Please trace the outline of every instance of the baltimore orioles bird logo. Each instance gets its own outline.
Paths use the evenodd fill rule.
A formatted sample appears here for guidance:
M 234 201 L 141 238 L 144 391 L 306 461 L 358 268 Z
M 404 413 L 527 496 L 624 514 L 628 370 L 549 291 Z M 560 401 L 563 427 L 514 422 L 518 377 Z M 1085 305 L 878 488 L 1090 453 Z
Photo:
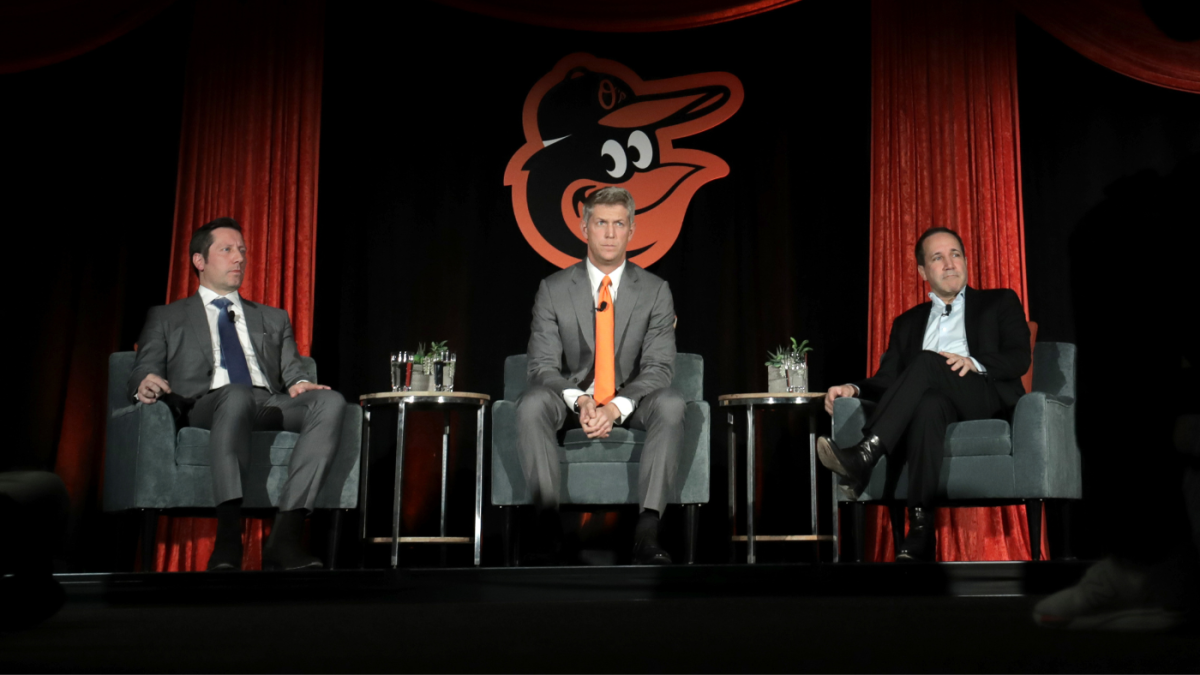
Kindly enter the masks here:
M 729 167 L 722 159 L 705 151 L 674 147 L 674 141 L 720 125 L 739 109 L 743 100 L 742 84 L 733 74 L 717 72 L 646 81 L 622 64 L 579 52 L 564 58 L 529 91 L 523 110 L 523 124 L 526 142 L 508 162 L 503 183 L 512 187 L 513 210 L 524 237 L 541 256 L 564 269 L 586 256 L 586 242 L 580 228 L 583 201 L 594 191 L 609 186 L 622 186 L 633 195 L 636 206 L 634 235 L 627 255 L 643 267 L 658 261 L 677 240 L 688 205 L 703 184 L 728 175 Z

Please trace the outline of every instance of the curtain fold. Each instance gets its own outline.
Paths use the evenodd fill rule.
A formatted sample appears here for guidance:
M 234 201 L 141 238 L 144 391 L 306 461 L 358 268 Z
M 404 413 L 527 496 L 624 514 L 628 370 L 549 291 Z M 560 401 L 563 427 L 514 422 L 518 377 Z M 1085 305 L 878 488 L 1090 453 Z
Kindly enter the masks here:
M 556 0 L 438 0 L 443 4 L 476 13 L 517 22 L 563 29 L 603 32 L 648 32 L 686 29 L 725 22 L 765 12 L 794 3 L 799 0 L 611 0 L 605 3 L 575 3 Z
M 249 299 L 288 310 L 301 354 L 311 351 L 318 169 L 324 35 L 322 0 L 239 2 L 235 0 L 210 0 L 197 5 L 185 90 L 171 262 L 166 301 L 171 302 L 195 293 L 199 285 L 187 252 L 192 231 L 216 217 L 231 216 L 242 225 L 249 252 L 249 267 L 240 293 Z M 163 517 L 158 527 L 156 566 L 157 571 L 203 570 L 212 549 L 215 519 Z M 261 538 L 267 531 L 260 519 L 247 519 L 244 569 L 261 568 Z
M 1183 26 L 1192 33 L 1179 39 L 1168 36 L 1145 11 L 1146 3 L 1136 0 L 1011 0 L 1014 6 L 1042 28 L 1084 56 L 1107 68 L 1127 76 L 1155 85 L 1200 94 L 1200 41 L 1195 33 L 1200 29 L 1193 17 L 1191 26 Z M 1164 24 L 1174 24 L 1188 15 L 1186 10 L 1178 17 L 1165 10 L 1167 4 L 1159 3 L 1164 9 L 1161 19 Z
M 922 232 L 932 226 L 947 226 L 959 232 L 966 249 L 970 284 L 977 288 L 1012 287 L 1025 302 L 1026 290 L 1018 125 L 1014 12 L 1003 0 L 874 0 L 872 7 L 872 121 L 870 302 L 867 371 L 872 374 L 886 348 L 892 320 L 908 308 L 926 301 L 926 288 L 915 270 L 914 245 Z M 1030 558 L 1024 506 L 941 509 L 937 513 L 938 560 L 1005 560 Z M 894 558 L 887 509 L 874 507 L 869 511 L 866 559 L 879 561 Z

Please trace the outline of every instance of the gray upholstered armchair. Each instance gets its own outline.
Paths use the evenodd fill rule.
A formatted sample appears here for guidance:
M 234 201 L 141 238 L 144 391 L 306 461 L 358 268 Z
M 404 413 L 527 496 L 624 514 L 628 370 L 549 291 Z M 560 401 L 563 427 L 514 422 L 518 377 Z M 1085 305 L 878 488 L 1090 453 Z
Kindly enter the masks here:
M 215 508 L 208 444 L 209 430 L 188 427 L 176 429 L 174 417 L 165 404 L 145 405 L 127 400 L 126 384 L 135 362 L 135 352 L 116 352 L 109 357 L 107 445 L 103 497 L 103 509 L 110 512 L 137 509 L 144 511 L 143 568 L 148 570 L 153 550 L 153 525 L 160 510 L 174 508 Z M 362 414 L 358 405 L 346 403 L 339 448 L 316 502 L 317 508 L 334 510 L 333 547 L 335 551 L 340 511 L 358 507 Z M 270 508 L 276 505 L 287 475 L 289 460 L 299 434 L 283 431 L 253 432 L 249 480 L 244 483 L 244 508 Z M 304 356 L 315 374 L 316 363 Z
M 641 447 L 645 438 L 645 432 L 616 427 L 608 438 L 591 440 L 581 429 L 567 430 L 560 453 L 563 474 L 561 499 L 563 504 L 602 505 L 638 504 L 637 482 Z M 687 402 L 684 421 L 685 435 L 678 482 L 668 503 L 685 505 L 685 562 L 694 564 L 699 505 L 710 501 L 710 407 L 703 399 L 703 359 L 699 355 L 678 353 L 672 386 L 682 394 Z M 517 448 L 516 400 L 527 387 L 527 355 L 521 354 L 506 358 L 504 376 L 504 399 L 493 403 L 492 429 L 491 504 L 505 508 L 505 532 L 506 563 L 512 563 L 513 507 L 533 504 L 532 497 L 521 469 Z
M 1076 500 L 1082 497 L 1081 454 L 1076 441 L 1075 418 L 1076 346 L 1068 343 L 1037 342 L 1033 352 L 1033 390 L 1019 399 L 1010 422 L 997 419 L 957 422 L 948 427 L 938 492 L 948 505 L 995 504 L 1018 502 L 1025 503 L 1033 560 L 1039 560 L 1043 500 L 1052 499 Z M 856 502 L 855 517 L 860 551 L 855 558 L 861 560 L 862 502 L 891 502 L 893 532 L 898 550 L 904 528 L 902 509 L 893 506 L 907 497 L 907 465 L 896 471 L 883 457 L 876 466 L 866 488 L 856 500 L 842 489 L 839 502 Z M 875 403 L 853 398 L 842 398 L 834 401 L 833 437 L 841 447 L 850 447 L 862 439 L 861 431 Z

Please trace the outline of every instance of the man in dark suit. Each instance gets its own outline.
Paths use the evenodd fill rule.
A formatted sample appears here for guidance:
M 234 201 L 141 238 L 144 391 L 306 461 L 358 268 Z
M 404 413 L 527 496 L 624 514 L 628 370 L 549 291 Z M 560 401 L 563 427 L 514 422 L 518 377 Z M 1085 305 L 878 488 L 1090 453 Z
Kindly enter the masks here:
M 149 406 L 161 400 L 172 407 L 180 425 L 209 429 L 214 492 L 217 505 L 218 531 L 208 570 L 240 570 L 242 555 L 242 477 L 250 461 L 251 431 L 281 429 L 300 433 L 290 461 L 289 475 L 279 497 L 279 512 L 263 551 L 263 569 L 321 568 L 321 562 L 307 553 L 300 544 L 304 520 L 311 511 L 337 445 L 344 405 L 343 396 L 317 383 L 299 355 L 287 312 L 243 299 L 237 294 L 244 278 L 247 250 L 237 221 L 221 217 L 196 230 L 190 244 L 191 263 L 201 285 L 196 295 L 149 311 L 141 336 L 135 365 L 127 384 L 131 399 Z
M 863 429 L 864 439 L 854 447 L 840 448 L 828 437 L 819 438 L 817 448 L 822 464 L 845 478 L 854 490 L 861 491 L 878 459 L 902 446 L 907 450 L 910 529 L 896 560 L 932 560 L 934 553 L 934 525 L 932 509 L 936 502 L 946 428 L 953 422 L 998 417 L 1010 410 L 1025 390 L 1020 380 L 1031 364 L 1030 334 L 1020 299 L 1011 289 L 977 290 L 967 286 L 967 263 L 960 237 L 948 228 L 930 228 L 917 242 L 915 252 L 920 276 L 931 285 L 930 301 L 908 310 L 893 322 L 887 350 L 874 377 L 859 382 L 829 388 L 824 405 L 831 415 L 835 398 L 859 395 L 879 402 Z
M 626 248 L 634 233 L 634 203 L 631 195 L 623 188 L 611 187 L 598 190 L 585 200 L 581 227 L 588 246 L 588 258 L 543 280 L 535 299 L 528 351 L 528 388 L 516 402 L 521 465 L 538 507 L 540 542 L 553 548 L 559 535 L 558 512 L 561 479 L 556 433 L 568 421 L 581 427 L 591 439 L 607 437 L 614 425 L 624 425 L 647 432 L 640 463 L 639 496 L 642 511 L 635 531 L 634 560 L 636 564 L 670 564 L 671 558 L 658 544 L 659 523 L 670 485 L 674 484 L 682 444 L 685 401 L 671 386 L 675 355 L 673 298 L 667 282 L 625 260 Z

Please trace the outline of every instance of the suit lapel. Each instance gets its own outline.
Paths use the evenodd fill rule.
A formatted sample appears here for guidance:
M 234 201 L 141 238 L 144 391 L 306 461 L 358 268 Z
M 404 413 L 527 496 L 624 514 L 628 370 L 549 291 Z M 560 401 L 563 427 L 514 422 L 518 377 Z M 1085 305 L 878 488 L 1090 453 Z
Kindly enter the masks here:
M 580 327 L 580 331 L 583 335 L 590 351 L 595 353 L 595 342 L 594 309 L 590 283 L 585 264 L 581 262 L 574 267 L 571 279 L 572 283 L 570 293 Z
M 623 338 L 633 312 L 639 301 L 640 287 L 640 269 L 631 263 L 626 264 L 617 298 L 615 302 L 616 308 L 614 346 L 616 353 L 621 353 Z
M 979 335 L 979 317 L 981 308 L 977 306 L 980 301 L 978 293 L 972 288 L 968 286 L 965 295 L 965 304 L 964 323 L 968 352 L 975 352 L 980 348 Z
M 194 338 L 198 343 L 206 347 L 204 354 L 205 360 L 211 361 L 214 348 L 207 316 L 203 302 L 198 293 L 186 298 L 184 305 L 187 325 L 194 334 Z
M 241 301 L 248 331 L 255 354 L 255 357 L 261 367 L 262 361 L 258 356 L 263 353 L 263 335 L 264 335 L 262 314 L 261 310 L 257 304 L 242 298 Z

